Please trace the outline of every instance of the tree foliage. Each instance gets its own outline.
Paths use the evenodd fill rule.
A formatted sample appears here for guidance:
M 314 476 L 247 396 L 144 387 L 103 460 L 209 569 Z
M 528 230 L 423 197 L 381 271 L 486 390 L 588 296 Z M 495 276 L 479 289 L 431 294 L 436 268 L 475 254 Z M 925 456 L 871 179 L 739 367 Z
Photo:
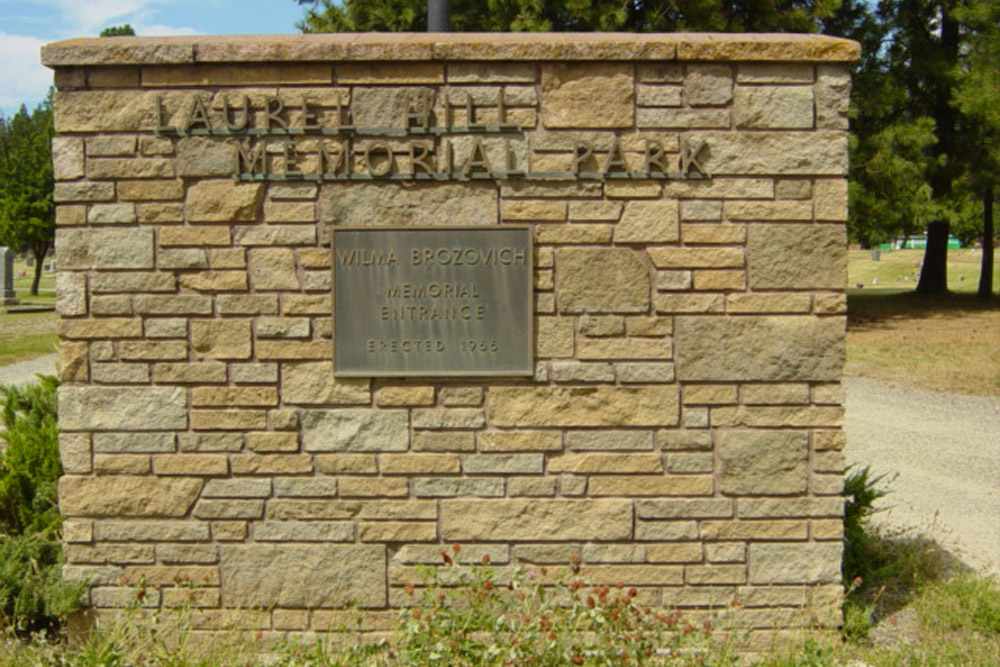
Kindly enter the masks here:
M 98 36 L 102 37 L 131 36 L 135 36 L 136 33 L 130 24 L 124 24 L 120 25 L 107 27 L 102 30 Z
M 451 0 L 451 24 L 454 31 L 602 31 L 667 32 L 677 31 L 818 32 L 859 41 L 863 55 L 852 71 L 850 198 L 849 230 L 853 239 L 867 246 L 899 236 L 929 233 L 918 292 L 935 293 L 947 290 L 947 239 L 952 233 L 967 243 L 982 236 L 985 250 L 983 280 L 990 281 L 993 203 L 983 203 L 992 196 L 1000 166 L 1000 2 L 994 0 L 627 0 Z M 426 0 L 296 0 L 307 9 L 299 28 L 306 32 L 383 31 L 422 31 L 426 29 Z
M 23 387 L 0 386 L 0 436 L 8 443 L 0 458 L 0 619 L 22 630 L 34 630 L 55 626 L 57 617 L 78 609 L 80 587 L 63 583 L 60 574 L 62 554 L 59 532 L 62 520 L 57 507 L 57 482 L 62 470 L 59 456 L 56 403 L 57 380 L 53 377 L 41 377 L 38 383 Z
M 36 269 L 31 291 L 32 295 L 37 295 L 43 261 L 54 239 L 55 225 L 55 210 L 53 196 L 53 171 L 51 149 L 53 130 L 53 116 L 50 102 L 46 101 L 31 112 L 24 106 L 10 119 L 0 118 L 0 244 L 17 249 L 30 249 L 35 258 Z
M 624 0 L 452 0 L 451 5 L 451 28 L 456 31 L 600 31 L 667 32 L 690 30 L 731 32 L 750 31 L 817 32 L 821 20 L 834 15 L 840 0 Z M 427 26 L 426 0 L 297 0 L 308 7 L 307 14 L 299 26 L 304 32 L 400 31 L 425 31 Z

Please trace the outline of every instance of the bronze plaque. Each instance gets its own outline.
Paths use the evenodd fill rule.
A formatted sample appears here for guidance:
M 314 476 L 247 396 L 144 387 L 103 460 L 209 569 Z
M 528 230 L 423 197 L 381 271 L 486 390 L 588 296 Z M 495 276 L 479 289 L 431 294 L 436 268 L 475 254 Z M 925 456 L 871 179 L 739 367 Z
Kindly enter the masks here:
M 468 376 L 533 375 L 532 312 L 533 254 L 530 227 L 462 228 L 342 228 L 333 230 L 334 332 L 334 374 L 341 377 Z

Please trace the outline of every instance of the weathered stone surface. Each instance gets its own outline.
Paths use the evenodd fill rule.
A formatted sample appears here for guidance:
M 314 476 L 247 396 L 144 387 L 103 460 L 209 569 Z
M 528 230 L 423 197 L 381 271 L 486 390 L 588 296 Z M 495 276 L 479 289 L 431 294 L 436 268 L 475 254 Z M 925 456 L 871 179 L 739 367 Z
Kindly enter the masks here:
M 632 505 L 628 500 L 441 500 L 440 530 L 443 540 L 478 540 L 493 541 L 504 536 L 516 535 L 522 540 L 549 541 L 580 540 L 606 541 L 628 539 L 632 531 Z
M 329 410 L 303 410 L 300 417 L 303 445 L 306 451 L 405 451 L 408 446 L 408 413 L 404 410 L 333 409 Z
M 233 607 L 340 607 L 350 602 L 362 607 L 378 607 L 386 604 L 385 547 L 373 545 L 285 545 L 227 545 L 220 547 L 220 565 L 223 604 Z
M 650 281 L 649 270 L 635 251 L 623 248 L 559 248 L 556 252 L 556 296 L 561 312 L 576 313 L 627 312 L 648 312 L 650 298 Z
M 632 68 L 629 64 L 607 63 L 590 63 L 586 64 L 556 64 L 542 66 L 542 123 L 549 128 L 601 128 L 632 127 L 634 120 L 635 92 Z
M 334 403 L 347 404 L 367 403 L 371 400 L 370 382 L 366 379 L 333 378 L 333 362 L 315 362 L 287 363 L 282 365 L 282 397 L 285 403 L 292 404 L 309 405 Z
M 133 228 L 123 229 L 87 229 L 59 228 L 56 233 L 56 242 L 60 250 L 59 260 L 61 269 L 153 269 L 153 230 Z
M 699 161 L 712 176 L 738 175 L 742 176 L 759 175 L 846 175 L 848 165 L 847 134 L 843 132 L 825 131 L 790 131 L 782 132 L 761 131 L 757 132 L 692 132 L 689 137 L 689 145 L 696 145 L 704 139 L 706 147 L 699 153 Z
M 186 211 L 187 219 L 192 222 L 217 222 L 254 221 L 261 206 L 265 189 L 262 183 L 239 183 L 232 180 L 207 180 L 196 183 L 188 188 L 186 199 Z
M 296 261 L 290 248 L 262 248 L 250 250 L 250 279 L 254 290 L 300 290 L 300 283 L 296 271 Z
M 229 176 L 234 172 L 235 145 L 219 138 L 207 137 L 184 137 L 177 141 L 177 175 L 181 177 Z
M 717 435 L 717 450 L 722 466 L 719 477 L 720 490 L 727 494 L 754 495 L 788 495 L 806 492 L 808 473 L 808 435 L 802 431 L 756 430 L 721 430 Z
M 844 323 L 842 318 L 816 318 L 803 316 L 745 317 L 704 316 L 698 317 L 681 316 L 675 319 L 675 358 L 677 377 L 681 380 L 734 381 L 835 381 L 839 379 L 844 357 Z
M 838 541 L 826 543 L 774 544 L 759 543 L 750 545 L 748 558 L 750 583 L 754 584 L 837 583 L 841 581 L 842 544 Z
M 764 129 L 808 129 L 813 127 L 813 92 L 811 86 L 741 86 L 736 89 L 733 102 L 733 121 L 737 128 Z
M 475 226 L 497 224 L 497 191 L 493 185 L 485 183 L 415 183 L 405 188 L 389 183 L 363 183 L 335 184 L 327 183 L 322 186 L 320 197 L 320 222 L 343 226 L 423 226 L 432 225 L 455 226 L 466 225 Z
M 57 137 L 52 140 L 52 155 L 54 175 L 56 180 L 69 180 L 81 177 L 84 173 L 84 163 L 83 140 L 78 137 Z
M 593 387 L 496 387 L 491 390 L 488 411 L 488 422 L 495 426 L 648 426 L 677 424 L 679 419 L 678 409 L 679 403 L 677 386 L 639 386 L 626 388 L 597 386 Z
M 842 289 L 847 282 L 846 234 L 843 225 L 775 224 L 753 224 L 748 227 L 748 276 L 750 287 L 754 289 Z
M 691 106 L 713 106 L 724 105 L 732 99 L 733 92 L 733 77 L 732 68 L 727 65 L 718 65 L 701 64 L 687 66 L 687 76 L 684 82 L 684 94 L 687 104 Z
M 614 243 L 659 243 L 677 241 L 679 236 L 677 201 L 672 199 L 650 200 L 631 201 L 626 204 L 621 221 L 614 229 Z
M 191 346 L 200 357 L 219 359 L 246 359 L 250 357 L 251 346 L 250 325 L 249 320 L 192 320 L 191 325 Z
M 72 316 L 87 314 L 86 286 L 87 282 L 85 273 L 73 273 L 62 271 L 57 274 L 56 285 L 56 313 L 63 316 Z
M 85 477 L 63 476 L 59 483 L 59 501 L 61 513 L 68 516 L 153 517 L 178 517 L 186 515 L 197 498 L 202 483 L 199 479 L 183 478 L 161 478 L 146 476 L 113 475 L 104 477 Z
M 59 420 L 61 428 L 69 430 L 140 430 L 147 431 L 187 428 L 187 397 L 185 388 L 175 387 L 72 387 L 64 386 L 59 388 Z

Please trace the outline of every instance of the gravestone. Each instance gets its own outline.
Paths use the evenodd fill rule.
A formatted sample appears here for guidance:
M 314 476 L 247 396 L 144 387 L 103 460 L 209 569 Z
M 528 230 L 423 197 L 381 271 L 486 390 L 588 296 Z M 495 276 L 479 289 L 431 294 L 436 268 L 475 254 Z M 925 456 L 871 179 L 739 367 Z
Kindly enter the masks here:
M 443 547 L 459 541 L 464 559 L 555 568 L 574 557 L 593 581 L 634 586 L 641 604 L 701 611 L 738 598 L 752 645 L 763 646 L 787 628 L 840 623 L 843 457 L 841 378 L 845 313 L 849 64 L 859 56 L 855 43 L 811 35 L 450 34 L 78 39 L 45 46 L 42 59 L 56 71 L 54 160 L 62 373 L 60 416 L 66 577 L 88 582 L 88 602 L 99 615 L 128 604 L 140 579 L 149 583 L 151 606 L 172 606 L 188 592 L 175 582 L 189 578 L 203 587 L 194 625 L 211 634 L 228 610 L 249 609 L 248 622 L 277 636 L 338 628 L 344 604 L 357 604 L 364 628 L 382 628 Z
M 0 246 L 0 306 L 9 306 L 18 304 L 14 287 L 14 271 L 13 267 L 15 256 L 14 251 L 6 247 Z

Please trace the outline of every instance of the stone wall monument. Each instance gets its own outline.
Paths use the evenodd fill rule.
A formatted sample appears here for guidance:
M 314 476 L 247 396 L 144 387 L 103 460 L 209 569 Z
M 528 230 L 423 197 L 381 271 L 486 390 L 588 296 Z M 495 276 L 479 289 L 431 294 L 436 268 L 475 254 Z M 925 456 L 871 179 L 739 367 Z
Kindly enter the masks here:
M 188 593 L 176 583 L 185 576 L 200 583 L 198 631 L 221 631 L 234 608 L 239 621 L 276 636 L 341 627 L 345 603 L 358 604 L 370 629 L 390 625 L 420 564 L 438 562 L 441 546 L 459 541 L 470 560 L 488 554 L 494 564 L 561 564 L 578 555 L 591 580 L 635 586 L 647 605 L 703 609 L 739 597 L 752 640 L 762 645 L 785 628 L 839 623 L 843 455 L 841 372 L 845 323 L 848 65 L 859 53 L 853 42 L 806 35 L 450 34 L 78 39 L 45 46 L 42 60 L 55 70 L 55 156 L 63 371 L 60 410 L 67 577 L 89 582 L 89 602 L 98 613 L 126 605 L 142 577 L 153 587 L 145 604 L 170 606 Z

